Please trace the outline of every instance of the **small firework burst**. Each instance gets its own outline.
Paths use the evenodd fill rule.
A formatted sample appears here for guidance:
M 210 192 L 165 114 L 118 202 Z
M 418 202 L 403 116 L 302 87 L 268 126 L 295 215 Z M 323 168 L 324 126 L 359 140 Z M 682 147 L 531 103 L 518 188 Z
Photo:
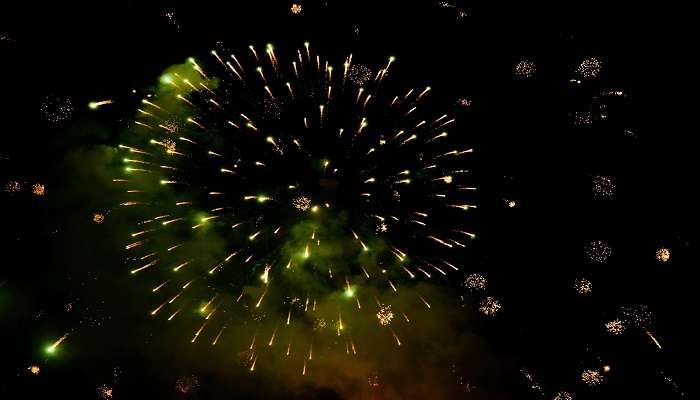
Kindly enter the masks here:
M 513 208 L 517 207 L 517 203 L 516 201 L 511 199 L 512 200 L 505 199 L 505 203 L 508 208 Z
M 9 193 L 16 193 L 20 191 L 22 187 L 21 183 L 17 181 L 11 180 L 12 181 L 8 181 L 5 185 L 5 191 Z
M 92 219 L 94 223 L 99 224 L 103 223 L 105 218 L 104 214 L 96 212 L 97 213 L 93 213 L 92 218 Z
M 298 3 L 293 3 L 290 8 L 290 12 L 294 15 L 299 15 L 302 11 L 302 5 Z
M 388 231 L 388 227 L 386 223 L 382 221 L 379 222 L 378 221 L 375 227 L 375 231 L 378 233 L 384 233 Z
M 175 389 L 184 394 L 190 393 L 199 386 L 199 381 L 197 376 L 193 374 L 194 375 L 184 376 L 178 379 L 175 384 Z
M 386 326 L 392 323 L 391 322 L 394 316 L 393 312 L 391 308 L 391 305 L 381 305 L 376 315 L 380 325 L 385 326 Z
M 265 98 L 263 102 L 263 117 L 267 120 L 277 120 L 281 117 L 282 109 L 280 102 L 275 99 Z
M 160 125 L 161 127 L 170 133 L 173 134 L 177 133 L 180 129 L 180 124 L 175 120 L 167 120 Z
M 467 108 L 471 107 L 472 103 L 472 101 L 470 98 L 466 97 L 461 97 L 457 99 L 457 104 L 458 106 L 463 108 Z
M 582 78 L 588 78 L 590 79 L 597 78 L 600 74 L 602 67 L 602 63 L 598 58 L 592 57 L 582 61 L 578 67 L 576 71 L 578 75 Z
M 567 392 L 563 391 L 557 392 L 553 400 L 571 400 L 573 399 L 572 395 Z
M 668 248 L 662 247 L 663 248 L 659 248 L 656 252 L 656 258 L 659 262 L 663 263 L 667 263 L 670 260 L 671 254 L 670 250 Z
M 582 127 L 591 126 L 593 122 L 593 119 L 590 111 L 578 111 L 580 112 L 575 112 L 573 115 L 573 124 L 576 126 Z
M 35 365 L 32 365 L 27 368 L 27 370 L 33 375 L 37 375 L 39 374 L 41 370 L 39 366 Z
M 574 287 L 575 289 L 578 293 L 583 295 L 590 294 L 592 290 L 592 285 L 591 281 L 585 278 L 579 278 L 574 281 Z
M 592 387 L 600 385 L 603 381 L 603 376 L 598 370 L 586 369 L 581 374 L 581 381 L 585 384 Z
M 177 145 L 175 141 L 171 139 L 167 138 L 162 141 L 165 149 L 167 153 L 172 153 L 176 151 Z
M 305 211 L 309 209 L 311 204 L 311 203 L 310 199 L 304 196 L 301 196 L 294 199 L 293 199 L 292 203 L 295 208 L 300 211 Z
M 322 318 L 317 318 L 314 322 L 313 326 L 313 330 L 315 331 L 322 330 L 327 326 L 327 322 L 326 319 Z
M 536 72 L 536 66 L 534 62 L 527 60 L 522 60 L 516 64 L 514 69 L 515 77 L 519 79 L 529 79 L 534 77 Z
M 175 14 L 174 10 L 165 10 L 162 14 L 163 17 L 167 23 L 175 27 L 176 29 L 180 29 L 180 26 Z
M 32 194 L 36 195 L 37 196 L 44 196 L 46 190 L 44 185 L 40 183 L 36 183 L 32 185 Z
M 4 32 L 0 32 L 0 42 L 5 43 L 11 43 L 11 44 L 15 42 L 14 38 L 8 34 Z
M 638 138 L 638 135 L 634 132 L 632 130 L 626 129 L 623 131 L 623 135 L 627 138 L 633 140 L 634 140 Z
M 296 297 L 289 297 L 287 302 L 290 306 L 298 311 L 303 311 L 305 307 L 305 303 L 301 298 L 294 296 Z
M 627 97 L 627 96 L 624 91 L 620 90 L 603 90 L 605 91 L 601 91 L 600 95 L 602 96 L 617 97 Z
M 41 111 L 45 120 L 52 124 L 58 124 L 67 120 L 73 115 L 75 109 L 70 98 L 68 97 L 64 97 L 49 95 L 42 100 Z
M 602 176 L 598 175 L 593 178 L 593 193 L 595 198 L 600 199 L 608 199 L 614 196 L 616 187 L 612 177 L 606 176 Z
M 379 376 L 377 373 L 373 373 L 367 378 L 369 386 L 373 388 L 376 388 L 380 386 L 380 381 Z
M 482 275 L 478 273 L 474 273 L 467 276 L 464 282 L 464 287 L 472 291 L 478 291 L 485 290 L 487 283 L 487 279 Z
M 263 320 L 267 317 L 267 315 L 264 311 L 260 311 L 252 310 L 251 312 L 251 316 L 250 318 L 254 321 L 259 322 Z
M 626 328 L 624 323 L 623 321 L 619 319 L 615 319 L 605 323 L 605 325 L 607 332 L 613 335 L 620 335 L 624 332 Z
M 652 321 L 652 314 L 647 305 L 634 305 L 632 306 L 624 306 L 620 307 L 620 314 L 623 320 L 627 324 L 632 325 L 638 328 L 645 329 L 651 325 Z
M 591 241 L 586 247 L 586 253 L 587 257 L 591 262 L 598 263 L 605 263 L 609 258 L 612 254 L 612 249 L 606 242 L 599 240 L 595 241 Z
M 372 70 L 366 66 L 361 64 L 353 64 L 350 68 L 348 74 L 349 80 L 359 86 L 365 85 L 372 77 Z
M 494 316 L 499 312 L 502 307 L 500 301 L 492 297 L 488 297 L 482 301 L 479 306 L 479 311 L 487 316 Z
M 97 388 L 97 393 L 99 397 L 103 399 L 108 400 L 113 398 L 113 388 L 107 385 L 108 384 L 103 384 Z

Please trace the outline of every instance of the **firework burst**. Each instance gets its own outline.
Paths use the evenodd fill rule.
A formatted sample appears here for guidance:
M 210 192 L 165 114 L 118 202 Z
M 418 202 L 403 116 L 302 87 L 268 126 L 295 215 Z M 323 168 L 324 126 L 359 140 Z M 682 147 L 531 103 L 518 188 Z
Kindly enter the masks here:
M 354 64 L 352 54 L 339 64 L 320 56 L 307 44 L 283 59 L 270 44 L 262 51 L 252 46 L 243 54 L 220 54 L 213 50 L 207 62 L 193 59 L 161 76 L 162 89 L 155 97 L 143 100 L 133 127 L 147 140 L 118 146 L 124 153 L 124 175 L 114 180 L 125 188 L 127 198 L 121 203 L 137 220 L 125 246 L 132 273 L 154 280 L 152 292 L 160 296 L 149 309 L 150 315 L 170 320 L 185 319 L 184 309 L 196 309 L 201 320 L 190 324 L 193 330 L 192 343 L 200 343 L 205 335 L 215 344 L 225 340 L 228 332 L 249 324 L 256 326 L 246 366 L 253 372 L 261 353 L 285 341 L 287 356 L 300 357 L 299 349 L 330 339 L 349 354 L 355 354 L 361 318 L 375 319 L 375 329 L 390 325 L 395 314 L 390 305 L 393 297 L 410 296 L 412 306 L 430 311 L 430 299 L 414 290 L 416 281 L 456 277 L 460 267 L 452 258 L 466 249 L 474 234 L 467 228 L 469 211 L 476 207 L 470 200 L 471 180 L 464 167 L 473 149 L 447 140 L 447 132 L 456 128 L 456 120 L 448 113 L 430 113 L 430 87 L 398 90 L 384 89 L 393 56 L 375 73 Z M 377 330 L 401 346 L 401 326 Z M 501 305 L 494 299 L 482 307 L 485 314 L 494 315 Z M 306 375 L 311 356 L 298 366 Z M 186 121 L 174 131 L 168 121 Z M 249 315 L 238 325 L 232 315 Z M 369 304 L 375 301 L 380 305 L 375 312 Z M 295 332 L 307 332 L 303 342 Z

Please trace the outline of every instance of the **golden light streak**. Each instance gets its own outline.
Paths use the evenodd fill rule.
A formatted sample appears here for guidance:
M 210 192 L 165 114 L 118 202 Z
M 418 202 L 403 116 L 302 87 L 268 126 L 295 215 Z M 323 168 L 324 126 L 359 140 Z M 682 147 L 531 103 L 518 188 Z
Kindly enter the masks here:
M 255 240 L 255 239 L 261 232 L 262 231 L 258 231 L 252 235 L 250 235 L 248 239 L 251 241 Z
M 459 268 L 444 260 L 441 260 L 442 262 L 451 268 L 456 271 L 459 271 Z
M 159 290 L 169 282 L 169 280 L 166 280 L 152 289 L 152 292 L 157 292 Z
M 396 292 L 398 291 L 396 286 L 395 286 L 391 280 L 388 280 L 388 282 L 393 291 Z
M 126 251 L 131 249 L 139 246 L 143 244 L 143 241 L 139 241 L 132 243 L 125 246 Z
M 206 312 L 207 309 L 213 302 L 218 296 L 218 294 L 216 294 L 202 307 L 199 309 L 200 313 L 202 313 Z
M 255 356 L 251 365 L 250 370 L 252 373 L 255 369 L 256 362 L 257 360 L 257 356 Z
M 207 322 L 205 321 L 202 325 L 196 332 L 192 340 L 191 339 L 191 343 L 195 343 L 195 342 L 202 331 L 206 325 Z
M 186 121 L 195 125 L 202 129 L 205 129 L 205 127 L 198 122 L 191 118 L 187 118 Z
M 415 278 L 415 275 L 409 270 L 404 266 L 402 264 L 401 268 L 406 272 L 409 274 L 410 278 Z
M 272 346 L 274 343 L 274 341 L 276 334 L 278 328 L 276 326 L 275 328 L 270 339 L 268 343 L 268 346 Z
M 156 259 L 141 267 L 134 269 L 129 272 L 132 274 L 134 274 L 143 270 L 151 267 L 155 265 L 159 260 L 160 259 Z
M 261 276 L 261 278 L 266 285 L 269 281 L 269 272 L 271 268 L 271 266 L 266 265 L 264 271 L 264 272 Z
M 366 278 L 370 278 L 370 276 L 367 271 L 366 271 L 364 267 L 360 266 L 361 269 L 366 277 Z
M 165 226 L 169 225 L 169 224 L 184 220 L 184 218 L 180 217 L 181 218 L 177 218 L 162 222 L 162 225 Z
M 181 309 L 177 309 L 179 310 L 176 310 L 173 314 L 169 316 L 167 320 L 170 321 L 181 311 Z
M 647 335 L 653 342 L 660 351 L 662 348 L 662 347 L 659 342 L 652 334 L 650 331 L 645 329 L 645 332 Z
M 471 239 L 473 239 L 477 236 L 473 233 L 472 233 L 460 230 L 452 230 L 455 232 L 463 234 L 467 236 Z
M 104 105 L 113 104 L 113 100 L 108 100 L 110 99 L 106 100 L 89 102 L 88 107 L 93 110 L 95 110 Z
M 181 296 L 184 291 L 184 288 L 174 296 L 168 301 L 168 304 L 171 304 L 176 301 L 175 300 Z
M 431 235 L 428 235 L 427 237 L 432 240 L 437 242 L 444 246 L 451 248 L 452 248 L 452 245 L 448 243 L 443 240 Z
M 449 207 L 456 208 L 466 211 L 473 208 L 477 208 L 477 206 L 476 205 L 466 204 L 449 204 L 445 206 Z
M 170 252 L 178 248 L 184 244 L 185 243 L 181 243 L 176 245 L 175 245 L 168 248 L 167 247 L 167 252 Z
M 187 260 L 189 261 L 184 262 L 173 268 L 173 271 L 177 272 L 182 268 L 187 265 L 191 262 L 191 260 Z
M 257 302 L 255 307 L 258 308 L 259 308 L 260 305 L 267 292 L 268 288 L 268 286 L 266 286 L 265 289 Z
M 161 304 L 150 313 L 153 317 L 154 316 L 168 303 L 167 301 Z
M 391 331 L 394 338 L 397 344 L 397 346 L 401 346 L 401 342 L 399 338 L 393 329 Z
M 47 348 L 47 352 L 51 353 L 55 352 L 56 348 L 69 336 L 69 333 L 66 333 L 52 344 L 52 345 Z

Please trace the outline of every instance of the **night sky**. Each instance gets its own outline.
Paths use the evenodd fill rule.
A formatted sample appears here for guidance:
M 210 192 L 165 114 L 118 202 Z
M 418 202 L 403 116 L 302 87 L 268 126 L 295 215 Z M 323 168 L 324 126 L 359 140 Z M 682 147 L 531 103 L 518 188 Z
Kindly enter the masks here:
M 0 158 L 3 263 L 0 271 L 0 398 L 4 398 L 379 399 L 510 399 L 693 398 L 695 380 L 689 367 L 694 331 L 691 269 L 700 261 L 693 183 L 697 180 L 693 159 L 691 41 L 679 11 L 603 5 L 474 4 L 464 1 L 318 1 L 78 2 L 8 8 L 0 14 L 0 104 L 2 111 Z M 338 85 L 319 116 L 317 99 L 327 96 L 323 60 L 332 64 L 333 83 L 342 79 L 343 62 L 351 52 L 354 64 L 368 68 L 367 82 Z M 405 144 L 392 137 L 396 127 L 444 114 L 456 120 L 437 144 L 427 141 L 444 129 L 438 119 L 428 129 L 411 124 L 419 138 Z M 166 252 L 194 261 L 181 275 L 198 281 L 175 305 L 164 302 L 177 293 Z M 223 153 L 175 156 L 147 139 L 154 133 L 180 141 L 169 150 L 197 148 L 176 137 L 192 137 Z M 173 160 L 179 169 L 167 176 L 124 169 L 151 167 L 122 161 L 141 156 L 140 160 Z M 341 118 L 357 109 L 370 120 L 366 130 L 335 140 L 338 126 L 358 128 Z M 266 47 L 269 42 L 286 77 L 295 59 L 302 71 L 290 97 Z M 286 186 L 297 182 L 319 211 L 292 206 Z M 359 201 L 368 172 L 393 176 L 372 186 L 372 197 Z M 137 124 L 164 110 L 173 118 L 161 122 L 175 131 Z M 477 235 L 458 243 L 435 240 L 456 229 Z M 246 76 L 240 81 L 210 54 L 213 49 Z M 390 325 L 378 324 L 379 303 L 394 307 Z M 406 167 L 415 172 L 439 158 L 439 171 L 404 175 L 394 174 Z M 379 107 L 414 87 L 397 112 Z M 218 108 L 242 112 L 229 132 Z M 180 215 L 174 204 L 188 195 L 199 208 Z M 144 190 L 148 205 L 123 206 L 135 198 L 124 189 Z M 196 218 L 204 227 L 163 228 L 160 221 L 187 222 Z M 470 148 L 474 153 L 444 162 L 437 154 Z M 231 265 L 218 262 L 243 241 L 246 245 Z M 275 135 L 263 143 L 247 122 Z M 283 271 L 288 258 L 298 261 L 295 278 Z M 418 226 L 409 219 L 391 224 L 391 213 L 418 217 Z M 453 197 L 476 208 L 445 207 Z M 372 212 L 387 216 L 388 232 L 381 228 Z M 212 200 L 209 192 L 223 187 L 223 203 Z M 209 92 L 223 103 L 198 104 Z M 228 78 L 219 80 L 194 70 L 199 67 Z M 429 203 L 430 219 L 412 212 Z M 376 155 L 354 150 L 378 143 Z M 149 151 L 135 156 L 119 144 Z M 299 256 L 309 242 L 318 254 Z M 158 256 L 161 263 L 132 273 Z M 223 222 L 244 222 L 239 233 Z M 291 144 L 299 131 L 305 146 Z M 254 66 L 264 65 L 264 84 Z M 364 280 L 361 264 L 374 276 Z M 307 115 L 310 128 L 298 126 Z M 247 46 L 255 45 L 257 62 Z

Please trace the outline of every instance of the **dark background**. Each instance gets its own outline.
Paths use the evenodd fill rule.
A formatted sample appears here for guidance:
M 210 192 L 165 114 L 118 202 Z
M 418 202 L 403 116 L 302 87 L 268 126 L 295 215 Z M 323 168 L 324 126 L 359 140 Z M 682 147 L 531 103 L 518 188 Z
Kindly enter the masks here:
M 444 98 L 470 97 L 468 134 L 476 149 L 480 194 L 478 256 L 492 288 L 507 305 L 498 319 L 478 327 L 489 348 L 534 373 L 550 399 L 558 388 L 567 388 L 577 398 L 678 398 L 694 390 L 688 364 L 694 328 L 690 296 L 695 286 L 688 271 L 698 262 L 692 136 L 693 82 L 691 38 L 681 10 L 646 9 L 643 4 L 610 6 L 579 2 L 568 5 L 454 3 L 451 9 L 434 2 L 350 1 L 304 1 L 301 16 L 289 14 L 290 2 L 93 2 L 86 4 L 25 4 L 19 9 L 5 8 L 0 16 L 0 64 L 2 117 L 0 150 L 2 179 L 46 183 L 47 196 L 2 192 L 2 266 L 0 270 L 0 360 L 0 392 L 3 398 L 37 398 L 49 395 L 93 398 L 98 385 L 112 382 L 115 366 L 121 371 L 114 393 L 116 398 L 177 398 L 175 379 L 198 371 L 188 357 L 164 356 L 165 349 L 151 344 L 166 333 L 146 320 L 141 311 L 120 300 L 131 295 L 112 271 L 122 266 L 117 247 L 103 231 L 113 222 L 95 226 L 90 220 L 93 211 L 113 207 L 105 193 L 90 193 L 65 166 L 68 151 L 114 140 L 116 132 L 87 130 L 83 127 L 128 117 L 127 109 L 111 108 L 96 116 L 84 107 L 90 100 L 126 97 L 129 91 L 149 86 L 165 67 L 210 50 L 220 40 L 233 49 L 272 42 L 278 47 L 297 47 L 307 40 L 324 53 L 351 51 L 367 60 L 384 60 L 389 53 L 397 56 L 398 76 L 409 86 L 428 83 Z M 343 395 L 309 385 L 307 392 L 289 393 L 240 372 L 202 375 L 194 398 L 251 397 L 337 398 Z M 655 316 L 653 330 L 663 346 L 660 351 L 638 330 L 612 339 L 601 327 L 624 304 L 647 304 Z M 627 97 L 610 105 L 610 119 L 582 128 L 573 125 L 571 114 L 589 109 L 595 95 L 606 89 L 622 89 Z M 77 110 L 69 122 L 48 125 L 39 110 L 46 95 L 70 96 Z M 47 362 L 42 348 L 75 326 L 84 326 L 70 355 Z M 513 366 L 502 366 L 510 384 L 503 389 L 503 398 L 539 398 Z M 614 369 L 602 386 L 591 390 L 579 382 L 580 371 L 593 362 L 612 364 Z M 569 83 L 579 62 L 592 56 L 604 65 L 600 78 L 577 86 Z M 586 261 L 585 244 L 598 238 L 612 244 L 613 256 L 603 267 Z M 616 192 L 613 200 L 594 200 L 591 181 L 594 175 L 614 176 Z M 525 58 L 538 66 L 534 79 L 515 79 L 513 66 Z M 571 282 L 581 275 L 594 281 L 593 295 L 583 298 L 575 293 Z M 653 255 L 663 245 L 673 252 L 670 263 L 660 264 Z M 42 372 L 36 378 L 25 373 L 28 365 L 41 364 Z M 78 312 L 65 313 L 65 304 L 75 302 Z M 178 27 L 163 16 L 173 10 Z M 71 129 L 71 121 L 82 120 L 81 129 Z M 478 387 L 464 398 L 480 398 Z M 670 375 L 678 387 L 662 378 Z M 518 207 L 505 207 L 512 198 Z M 457 19 L 458 9 L 468 14 Z

